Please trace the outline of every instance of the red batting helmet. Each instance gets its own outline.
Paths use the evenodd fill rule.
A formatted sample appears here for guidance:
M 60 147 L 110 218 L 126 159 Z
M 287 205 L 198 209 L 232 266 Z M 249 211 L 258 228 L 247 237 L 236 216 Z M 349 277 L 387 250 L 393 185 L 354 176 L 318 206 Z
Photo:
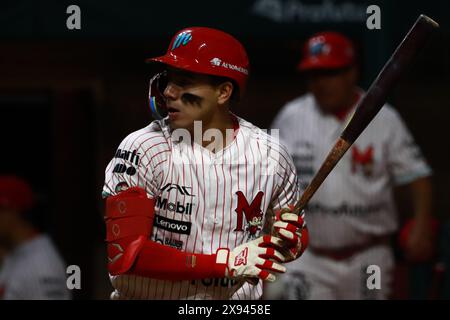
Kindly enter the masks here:
M 298 69 L 302 71 L 322 69 L 334 69 L 346 67 L 355 64 L 355 50 L 352 41 L 340 33 L 334 32 L 322 32 L 312 36 L 306 43 L 303 50 L 303 57 L 298 66 Z
M 33 206 L 34 198 L 32 190 L 29 184 L 25 181 L 15 176 L 0 176 L 0 207 L 3 207 L 15 209 L 21 212 L 29 209 Z
M 215 29 L 203 27 L 190 27 L 177 32 L 171 41 L 166 54 L 163 56 L 147 59 L 147 62 L 159 62 L 177 68 L 192 72 L 229 78 L 235 81 L 239 88 L 241 96 L 245 88 L 249 70 L 249 62 L 247 54 L 244 48 L 240 42 L 230 35 L 222 31 Z

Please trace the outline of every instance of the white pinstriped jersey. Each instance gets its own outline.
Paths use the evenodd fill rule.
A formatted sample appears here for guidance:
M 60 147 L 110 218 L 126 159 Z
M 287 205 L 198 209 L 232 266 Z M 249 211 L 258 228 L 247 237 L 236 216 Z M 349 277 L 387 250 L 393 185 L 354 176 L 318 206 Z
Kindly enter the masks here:
M 131 186 L 141 186 L 146 190 L 149 197 L 156 199 L 154 225 L 151 240 L 189 252 L 208 254 L 214 254 L 218 248 L 233 248 L 262 234 L 273 222 L 273 211 L 295 202 L 299 197 L 298 183 L 293 163 L 286 149 L 278 143 L 278 139 L 272 133 L 268 134 L 244 120 L 237 117 L 239 129 L 233 142 L 220 151 L 213 153 L 196 143 L 177 142 L 166 121 L 153 121 L 150 125 L 127 136 L 120 145 L 115 156 L 106 168 L 103 196 L 114 195 L 124 187 Z M 238 282 L 225 279 L 207 279 L 191 281 L 166 281 L 130 275 L 111 276 L 111 281 L 115 290 L 112 295 L 112 299 L 259 299 L 262 294 L 262 281 L 255 286 L 245 282 Z
M 385 105 L 333 170 L 311 200 L 307 208 L 311 247 L 331 249 L 357 244 L 366 241 L 370 236 L 390 234 L 397 229 L 397 219 L 392 194 L 392 186 L 409 183 L 418 178 L 430 175 L 431 171 L 423 157 L 419 148 L 396 111 L 388 105 Z M 311 93 L 289 102 L 280 112 L 271 127 L 280 129 L 280 139 L 286 146 L 293 157 L 299 178 L 302 183 L 301 190 L 307 185 L 338 138 L 353 112 L 349 113 L 345 121 L 339 121 L 335 116 L 322 113 Z
M 50 238 L 46 235 L 40 235 L 20 245 L 7 255 L 0 266 L 0 299 L 11 300 L 50 300 L 71 299 L 71 294 L 66 285 L 66 272 L 64 263 L 62 259 Z

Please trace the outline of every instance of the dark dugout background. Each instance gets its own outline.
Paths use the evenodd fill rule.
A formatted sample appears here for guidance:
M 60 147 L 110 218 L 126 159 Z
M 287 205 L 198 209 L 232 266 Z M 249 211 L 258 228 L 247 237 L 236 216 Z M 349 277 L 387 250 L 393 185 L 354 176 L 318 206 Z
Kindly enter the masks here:
M 435 214 L 444 222 L 450 215 L 448 185 L 450 176 L 448 166 L 449 158 L 448 126 L 450 114 L 450 36 L 449 31 L 450 1 L 355 1 L 259 0 L 215 2 L 211 1 L 43 1 L 18 0 L 0 2 L 0 71 L 1 173 L 16 173 L 29 179 L 39 194 L 42 224 L 56 242 L 67 263 L 79 265 L 82 271 L 82 289 L 73 291 L 76 299 L 107 299 L 110 293 L 103 242 L 104 232 L 102 221 L 103 203 L 101 193 L 105 167 L 126 134 L 146 125 L 152 120 L 147 105 L 147 92 L 151 71 L 144 63 L 144 58 L 164 54 L 175 31 L 188 26 L 206 26 L 219 28 L 236 36 L 248 50 L 252 71 L 247 94 L 235 113 L 266 129 L 282 104 L 305 92 L 304 81 L 295 71 L 304 40 L 313 33 L 325 30 L 336 30 L 345 33 L 356 42 L 360 54 L 361 86 L 366 89 L 421 12 L 437 20 L 441 27 L 410 69 L 390 95 L 390 101 L 402 115 L 434 170 Z M 381 30 L 367 30 L 366 25 L 366 7 L 375 3 L 381 7 Z M 81 30 L 67 30 L 67 7 L 73 3 L 81 7 Z M 412 212 L 400 202 L 400 211 L 406 215 Z

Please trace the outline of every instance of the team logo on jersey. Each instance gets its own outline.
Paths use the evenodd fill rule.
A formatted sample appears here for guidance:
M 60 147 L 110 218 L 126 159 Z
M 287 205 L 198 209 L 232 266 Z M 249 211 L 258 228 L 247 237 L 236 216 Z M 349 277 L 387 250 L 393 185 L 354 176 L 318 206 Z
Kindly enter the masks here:
M 236 194 L 238 198 L 238 202 L 237 207 L 234 211 L 238 214 L 237 221 L 237 225 L 235 231 L 243 231 L 243 216 L 245 215 L 246 220 L 247 224 L 245 231 L 249 233 L 249 238 L 255 238 L 257 231 L 261 230 L 263 214 L 261 210 L 261 204 L 264 193 L 261 191 L 258 192 L 256 196 L 253 200 L 249 206 L 247 199 L 244 194 L 239 190 Z
M 194 196 L 191 191 L 191 187 L 183 186 L 181 186 L 177 184 L 171 183 L 167 183 L 164 187 L 159 190 L 164 191 L 170 192 L 172 190 L 176 190 L 183 195 L 188 196 Z
M 358 168 L 362 171 L 365 176 L 368 177 L 372 176 L 373 172 L 374 162 L 374 151 L 373 146 L 368 146 L 364 151 L 360 151 L 356 145 L 352 149 L 352 172 L 353 174 L 357 172 Z

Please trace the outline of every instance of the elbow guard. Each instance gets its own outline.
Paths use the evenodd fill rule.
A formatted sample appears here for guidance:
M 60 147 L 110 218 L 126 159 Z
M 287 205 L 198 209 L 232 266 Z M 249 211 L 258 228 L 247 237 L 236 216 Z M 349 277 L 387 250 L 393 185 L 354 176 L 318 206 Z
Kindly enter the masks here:
M 137 187 L 132 187 L 122 192 L 115 196 L 108 197 L 106 201 L 106 216 L 104 217 L 106 225 L 106 236 L 108 259 L 108 270 L 111 275 L 125 274 L 133 265 L 138 255 L 147 240 L 151 235 L 153 225 L 155 200 L 148 198 L 144 189 Z

